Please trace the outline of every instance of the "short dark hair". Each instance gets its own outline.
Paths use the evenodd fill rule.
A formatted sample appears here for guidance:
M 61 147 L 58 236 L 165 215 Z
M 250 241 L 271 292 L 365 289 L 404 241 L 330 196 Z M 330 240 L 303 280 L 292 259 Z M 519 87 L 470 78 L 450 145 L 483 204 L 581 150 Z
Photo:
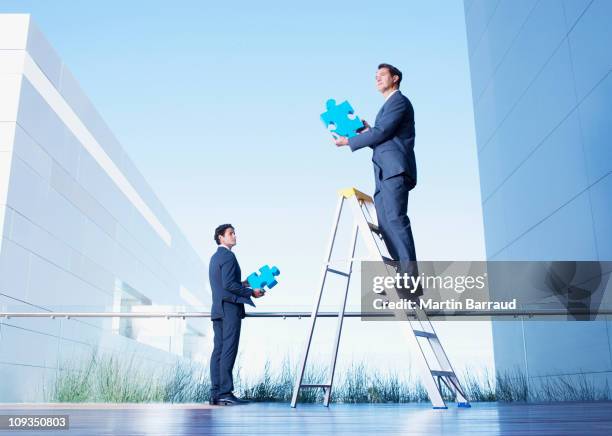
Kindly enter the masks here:
M 229 228 L 234 229 L 234 227 L 230 224 L 223 224 L 218 226 L 215 230 L 214 237 L 214 239 L 217 245 L 220 245 L 220 242 L 219 237 L 224 235 L 227 229 Z
M 378 69 L 385 68 L 390 72 L 392 76 L 398 76 L 398 80 L 397 84 L 399 88 L 399 86 L 402 80 L 402 73 L 399 69 L 394 66 L 390 64 L 384 63 L 382 63 L 378 65 Z

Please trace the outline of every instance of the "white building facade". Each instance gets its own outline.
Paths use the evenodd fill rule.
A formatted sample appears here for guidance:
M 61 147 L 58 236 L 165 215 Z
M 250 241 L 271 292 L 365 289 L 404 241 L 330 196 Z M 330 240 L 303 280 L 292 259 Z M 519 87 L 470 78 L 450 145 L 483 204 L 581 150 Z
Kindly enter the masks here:
M 583 1 L 525 1 L 517 2 L 464 0 L 479 162 L 487 259 L 498 261 L 611 261 L 612 256 L 612 156 L 610 142 L 612 111 L 612 53 L 610 49 L 610 22 L 612 18 L 612 2 L 605 0 Z M 560 377 L 581 382 L 587 378 L 595 387 L 609 390 L 612 380 L 612 319 L 599 316 L 597 321 L 555 321 L 493 322 L 493 333 L 496 367 L 499 372 L 521 372 L 533 385 Z M 603 271 L 601 283 L 610 283 L 610 272 Z
M 206 286 L 205 265 L 187 241 L 60 58 L 26 14 L 0 14 L 0 304 L 4 312 L 63 311 L 151 311 L 160 306 L 193 310 L 210 307 L 210 296 Z M 170 364 L 178 358 L 202 359 L 206 357 L 210 322 L 206 320 L 113 320 L 109 318 L 57 319 L 12 318 L 0 320 L 0 401 L 35 401 L 43 398 L 43 386 L 54 378 L 66 363 L 85 358 L 95 350 L 132 355 L 153 365 Z

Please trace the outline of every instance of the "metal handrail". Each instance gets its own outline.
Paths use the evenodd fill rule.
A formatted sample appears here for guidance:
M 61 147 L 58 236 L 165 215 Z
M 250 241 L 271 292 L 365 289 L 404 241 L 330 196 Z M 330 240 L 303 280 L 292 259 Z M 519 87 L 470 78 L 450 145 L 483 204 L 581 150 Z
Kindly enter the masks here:
M 91 318 L 99 318 L 104 317 L 119 318 L 211 318 L 210 312 L 152 312 L 148 313 L 128 312 L 0 312 L 0 318 Z M 437 310 L 425 311 L 429 317 L 485 317 L 496 316 L 515 317 L 524 316 L 528 317 L 541 316 L 592 315 L 612 315 L 612 310 L 600 310 L 596 311 L 580 310 L 535 309 L 533 310 L 514 310 L 510 311 L 496 310 L 481 311 L 465 310 L 460 311 L 454 310 Z M 245 317 L 258 318 L 307 318 L 311 317 L 311 312 L 247 312 Z M 393 313 L 344 312 L 344 317 L 379 317 L 383 318 L 394 317 Z M 319 312 L 318 316 L 325 317 L 338 317 L 338 312 Z

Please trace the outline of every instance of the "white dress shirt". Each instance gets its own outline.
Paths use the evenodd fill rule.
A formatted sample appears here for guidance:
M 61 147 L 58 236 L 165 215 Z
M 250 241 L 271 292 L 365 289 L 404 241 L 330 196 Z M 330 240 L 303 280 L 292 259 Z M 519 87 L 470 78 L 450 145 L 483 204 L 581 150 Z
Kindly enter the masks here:
M 388 95 L 387 96 L 385 99 L 385 102 L 395 93 L 399 91 L 399 89 L 396 89 L 394 90 Z

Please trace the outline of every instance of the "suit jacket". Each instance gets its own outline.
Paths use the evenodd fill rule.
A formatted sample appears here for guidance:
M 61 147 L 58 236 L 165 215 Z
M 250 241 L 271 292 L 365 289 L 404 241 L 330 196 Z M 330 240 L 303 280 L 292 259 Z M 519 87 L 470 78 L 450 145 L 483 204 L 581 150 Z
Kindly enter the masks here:
M 244 303 L 254 305 L 251 299 L 252 289 L 248 287 L 243 286 L 241 282 L 241 270 L 235 255 L 227 248 L 219 246 L 209 263 L 209 277 L 212 294 L 212 299 L 211 320 L 222 319 L 225 315 L 223 307 L 224 304 L 235 304 L 239 305 L 241 318 L 245 318 Z
M 409 190 L 416 186 L 417 176 L 416 163 L 414 151 L 415 132 L 414 123 L 414 112 L 411 102 L 399 90 L 388 98 L 376 116 L 375 125 L 369 130 L 349 139 L 349 145 L 352 152 L 368 146 L 374 150 L 372 160 L 381 170 L 383 180 L 400 174 L 405 173 L 410 181 Z

